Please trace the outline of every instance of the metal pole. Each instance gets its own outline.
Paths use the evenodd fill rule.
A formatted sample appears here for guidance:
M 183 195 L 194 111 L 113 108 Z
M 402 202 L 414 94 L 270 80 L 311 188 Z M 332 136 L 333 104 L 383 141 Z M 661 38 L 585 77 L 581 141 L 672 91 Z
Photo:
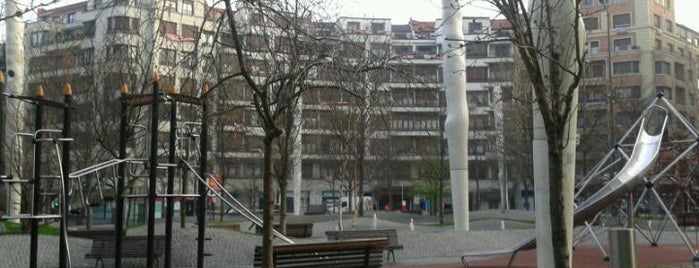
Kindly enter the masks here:
M 66 214 L 68 211 L 68 202 L 61 202 L 60 215 L 61 213 L 60 230 L 60 237 L 59 268 L 65 268 L 67 264 L 68 251 L 67 238 L 67 222 Z M 69 138 L 71 135 L 71 125 L 72 91 L 69 84 L 66 83 L 64 90 L 64 104 L 63 127 L 62 134 L 63 138 Z M 70 151 L 71 149 L 69 141 L 63 142 L 62 155 L 62 168 L 64 176 L 68 176 L 70 173 Z M 63 196 L 63 200 L 68 200 L 68 187 L 63 187 L 63 192 L 60 194 Z
M 158 157 L 157 153 L 158 135 L 158 120 L 159 98 L 159 88 L 158 75 L 156 74 L 153 82 L 152 93 L 151 114 L 150 139 L 149 172 L 149 182 L 148 205 L 148 214 L 147 225 L 148 229 L 147 240 L 147 267 L 149 268 L 153 267 L 154 262 L 155 242 L 154 238 L 155 226 L 155 209 L 156 193 L 157 175 Z
M 126 168 L 126 162 L 121 162 L 118 167 L 118 175 L 116 199 L 115 237 L 115 268 L 121 268 L 122 240 L 122 235 L 124 215 L 124 198 L 123 200 L 125 182 Z M 126 85 L 122 85 L 120 90 L 121 96 L 121 102 L 119 148 L 119 158 L 123 161 L 126 157 L 126 149 L 128 120 L 128 112 L 129 102 L 125 98 L 128 94 L 128 89 Z
M 36 103 L 35 120 L 35 129 L 34 146 L 34 171 L 33 189 L 32 216 L 40 215 L 41 201 L 41 166 L 42 162 L 41 160 L 42 152 L 41 144 L 37 142 L 37 139 L 41 138 L 41 134 L 38 131 L 42 129 L 43 125 L 43 105 L 39 103 Z M 30 220 L 31 235 L 30 242 L 30 268 L 36 268 L 38 259 L 38 219 L 32 217 Z M 40 85 L 37 91 L 37 98 L 43 98 L 43 90 Z
M 206 222 L 205 213 L 207 193 L 207 188 L 204 181 L 199 180 L 199 204 L 197 212 L 198 228 L 197 262 L 197 268 L 204 268 L 204 254 L 205 232 L 205 226 Z M 200 148 L 200 168 L 199 173 L 202 178 L 206 178 L 207 167 L 208 141 L 208 107 L 206 99 L 206 95 L 208 92 L 208 86 L 206 83 L 202 89 L 201 95 L 202 117 Z
M 164 267 L 171 267 L 172 241 L 172 237 L 174 205 L 174 201 L 172 195 L 174 192 L 174 185 L 175 167 L 171 165 L 168 168 L 167 192 L 168 196 L 166 199 L 167 206 L 166 215 L 166 224 L 165 228 L 166 234 L 166 241 Z M 176 160 L 175 156 L 176 152 L 176 147 L 177 115 L 177 103 L 174 98 L 171 101 L 170 113 L 169 158 L 169 164 L 174 164 Z M 174 88 L 171 88 L 171 93 L 174 93 Z

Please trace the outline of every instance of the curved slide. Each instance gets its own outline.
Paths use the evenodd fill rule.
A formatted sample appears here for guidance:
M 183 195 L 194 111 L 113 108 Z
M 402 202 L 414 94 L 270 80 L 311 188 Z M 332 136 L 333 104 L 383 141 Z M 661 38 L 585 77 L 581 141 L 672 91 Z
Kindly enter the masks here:
M 640 126 L 640 130 L 633 148 L 633 151 L 628 161 L 620 171 L 598 191 L 587 199 L 578 205 L 574 212 L 574 225 L 577 226 L 592 218 L 602 210 L 622 196 L 633 187 L 638 179 L 642 178 L 644 173 L 652 166 L 658 156 L 662 138 L 668 118 L 667 110 L 659 106 L 652 106 L 645 114 Z M 536 236 L 533 235 L 509 249 L 481 252 L 467 252 L 462 257 L 462 263 L 466 257 L 496 255 L 513 254 L 509 264 L 511 264 L 515 254 L 522 250 L 532 249 L 536 247 Z

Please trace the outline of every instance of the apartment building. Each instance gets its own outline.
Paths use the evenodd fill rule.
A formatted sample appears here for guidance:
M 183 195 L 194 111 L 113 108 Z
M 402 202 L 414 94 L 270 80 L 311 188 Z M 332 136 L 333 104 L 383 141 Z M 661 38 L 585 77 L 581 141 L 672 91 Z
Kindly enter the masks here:
M 364 129 L 346 129 L 355 115 L 349 107 L 358 99 L 337 91 L 310 90 L 302 97 L 302 162 L 301 207 L 303 212 L 311 205 L 326 205 L 363 196 L 371 197 L 375 208 L 401 208 L 403 199 L 408 209 L 419 210 L 423 204 L 410 191 L 429 171 L 430 164 L 446 154 L 442 128 L 446 101 L 442 87 L 440 21 L 411 21 L 406 24 L 395 24 L 389 19 L 353 17 L 343 17 L 334 21 L 314 22 L 308 25 L 317 35 L 332 36 L 353 44 L 343 48 L 342 52 L 355 58 L 386 59 L 390 67 L 367 75 L 362 80 L 368 98 L 358 106 L 369 106 Z M 147 81 L 152 70 L 158 70 L 164 88 L 174 87 L 181 93 L 196 95 L 203 81 L 213 81 L 218 76 L 238 70 L 233 49 L 215 44 L 230 42 L 233 36 L 226 30 L 219 31 L 214 21 L 222 16 L 219 10 L 208 7 L 204 1 L 172 0 L 133 1 L 129 0 L 111 1 L 90 0 L 75 4 L 38 12 L 38 20 L 27 25 L 28 85 L 31 89 L 39 84 L 56 86 L 71 80 L 78 102 L 95 105 L 94 98 L 116 99 L 119 84 L 128 83 L 134 93 L 148 92 Z M 505 142 L 501 98 L 512 95 L 514 62 L 513 47 L 505 38 L 503 24 L 485 17 L 464 17 L 464 31 L 467 41 L 467 91 L 470 113 L 469 151 L 472 209 L 497 208 L 500 203 L 499 183 L 505 174 L 502 153 Z M 229 189 L 238 195 L 242 202 L 254 208 L 261 204 L 262 148 L 260 122 L 253 108 L 229 110 L 215 122 L 211 147 L 215 173 L 222 174 Z M 259 32 L 269 19 L 249 10 L 236 13 L 248 22 L 238 31 L 243 37 L 253 69 L 264 65 L 258 53 L 268 41 L 281 49 L 283 37 L 270 41 Z M 228 99 L 217 99 L 214 106 L 223 115 L 225 107 L 250 104 L 252 94 L 241 81 L 231 80 L 224 85 Z M 346 156 L 357 147 L 365 148 L 364 192 L 351 197 L 348 178 L 357 175 L 357 158 Z M 145 130 L 134 126 L 133 154 L 138 146 L 145 148 Z M 362 145 L 353 147 L 347 143 L 347 133 L 363 133 Z M 116 111 L 109 113 L 98 113 L 91 117 L 106 121 L 117 120 Z M 196 111 L 184 109 L 183 121 L 196 120 Z M 333 82 L 319 71 L 316 83 Z M 90 153 L 100 150 L 89 144 L 82 149 Z M 289 200 L 293 200 L 293 190 L 288 188 Z M 162 131 L 166 133 L 168 128 L 161 124 Z M 78 167 L 92 163 L 76 163 Z
M 675 19 L 676 4 L 671 0 L 583 0 L 581 6 L 587 33 L 587 50 L 585 78 L 581 85 L 580 98 L 582 104 L 579 119 L 580 146 L 578 151 L 579 173 L 583 174 L 590 169 L 639 116 L 641 111 L 658 93 L 662 93 L 692 122 L 697 123 L 697 113 L 696 102 L 699 95 L 697 89 L 699 61 L 699 33 L 683 25 Z

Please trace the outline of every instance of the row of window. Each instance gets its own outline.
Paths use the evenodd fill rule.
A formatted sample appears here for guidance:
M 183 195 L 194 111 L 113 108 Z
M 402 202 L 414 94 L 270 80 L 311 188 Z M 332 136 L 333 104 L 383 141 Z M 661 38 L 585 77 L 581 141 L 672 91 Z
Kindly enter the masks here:
M 601 6 L 605 6 L 610 4 L 611 2 L 611 0 L 582 0 L 582 3 L 580 3 L 584 6 L 594 6 L 596 2 L 598 2 L 597 4 Z M 624 4 L 628 2 L 628 0 L 614 0 L 612 1 L 616 4 Z
M 626 13 L 624 14 L 616 14 L 612 15 L 612 29 L 620 29 L 630 27 L 632 24 L 631 13 Z M 584 24 L 586 30 L 596 30 L 600 29 L 600 24 L 598 16 L 589 16 L 583 18 Z
M 633 44 L 632 38 L 628 37 L 629 38 L 625 38 L 615 39 L 612 41 L 613 45 L 613 51 L 627 51 L 640 49 L 639 47 Z M 595 54 L 600 52 L 600 41 L 589 41 L 586 45 L 587 51 L 591 54 Z
M 674 72 L 674 76 L 677 80 L 684 81 L 689 77 L 693 77 L 693 72 L 690 70 L 686 70 L 684 64 L 678 63 L 677 62 L 673 64 L 669 62 L 661 61 L 656 61 L 654 67 L 654 72 L 658 75 L 672 75 Z M 613 75 L 634 74 L 639 73 L 639 61 L 624 61 L 622 62 L 613 62 Z M 587 64 L 587 70 L 586 74 L 587 78 L 601 78 L 606 76 L 606 62 L 603 60 L 596 60 L 598 61 L 593 61 Z
M 614 75 L 635 74 L 639 74 L 639 61 L 623 61 L 621 62 L 614 62 L 612 70 Z M 593 61 L 587 64 L 586 69 L 586 78 L 600 78 L 606 76 L 606 62 L 603 60 L 596 60 L 598 61 Z
M 584 103 L 593 103 L 606 102 L 607 100 L 606 88 L 597 86 L 587 87 L 585 91 L 581 93 L 581 98 Z M 633 100 L 641 98 L 641 87 L 636 85 L 631 85 L 627 86 L 614 87 L 614 92 L 616 100 Z M 656 86 L 656 93 L 661 93 L 668 99 L 673 99 L 673 96 L 680 100 L 686 99 L 687 95 L 685 88 L 676 86 L 674 92 L 671 87 L 665 86 Z
M 192 1 L 184 0 L 182 1 L 181 2 L 181 13 L 185 15 L 194 15 L 194 2 Z M 163 6 L 166 11 L 177 12 L 179 12 L 178 5 L 178 1 L 176 0 L 166 0 L 163 2 Z
M 487 66 L 468 66 L 466 69 L 466 76 L 468 82 L 503 82 L 512 81 L 514 69 L 513 63 L 509 62 L 499 62 L 497 63 L 491 63 Z

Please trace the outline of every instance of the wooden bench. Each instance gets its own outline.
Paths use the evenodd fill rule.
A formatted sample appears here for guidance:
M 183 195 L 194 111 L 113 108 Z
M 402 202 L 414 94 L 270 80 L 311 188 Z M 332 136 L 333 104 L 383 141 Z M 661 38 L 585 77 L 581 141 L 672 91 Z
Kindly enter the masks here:
M 391 255 L 395 263 L 395 257 L 394 250 L 401 250 L 405 247 L 399 243 L 396 229 L 382 229 L 380 230 L 362 230 L 340 231 L 326 231 L 326 236 L 328 240 L 343 240 L 354 239 L 377 238 L 387 238 L 389 241 L 389 245 L 385 248 L 387 251 L 387 260 Z
M 91 239 L 96 236 L 114 236 L 116 232 L 114 228 L 110 227 L 111 228 L 100 228 L 86 229 L 82 228 L 78 229 L 74 228 L 68 228 L 67 231 L 68 236 L 84 238 Z M 126 230 L 122 230 L 122 236 L 126 236 Z
M 277 268 L 294 267 L 326 267 L 330 268 L 345 267 L 381 267 L 383 259 L 383 249 L 390 244 L 387 238 L 375 238 L 373 239 L 360 239 L 340 241 L 332 241 L 316 243 L 273 245 L 273 267 Z M 254 267 L 262 267 L 262 246 L 255 246 Z
M 91 251 L 85 255 L 85 258 L 92 258 L 96 259 L 95 268 L 100 262 L 102 263 L 101 267 L 104 267 L 104 263 L 103 259 L 111 259 L 115 258 L 115 236 L 94 236 L 92 239 L 92 247 Z M 147 258 L 147 236 L 124 236 L 122 239 L 122 247 L 121 258 Z M 159 257 L 164 256 L 165 242 L 165 236 L 155 236 L 155 240 L 154 257 L 157 263 Z
M 313 223 L 286 223 L 286 233 L 285 235 L 290 237 L 305 238 L 311 237 L 313 233 L 312 228 L 313 230 Z M 257 235 L 262 233 L 262 228 L 258 226 L 255 226 Z M 273 228 L 278 231 L 281 229 L 279 224 L 273 224 Z

